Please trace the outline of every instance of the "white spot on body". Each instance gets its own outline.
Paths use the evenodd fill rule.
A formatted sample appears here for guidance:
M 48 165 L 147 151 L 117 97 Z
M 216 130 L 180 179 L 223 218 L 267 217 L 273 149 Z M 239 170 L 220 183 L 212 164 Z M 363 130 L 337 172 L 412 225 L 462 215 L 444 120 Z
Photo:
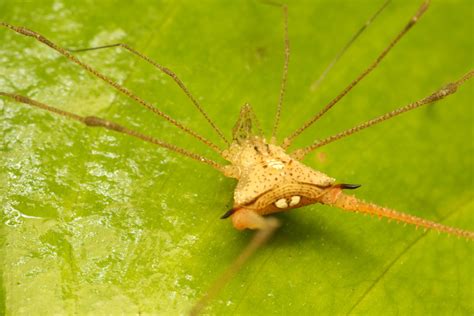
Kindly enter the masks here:
M 269 166 L 275 169 L 280 170 L 284 168 L 284 164 L 282 162 L 278 160 L 275 160 L 271 159 L 273 160 L 268 160 L 267 162 Z
M 290 202 L 289 201 L 289 206 L 294 206 L 300 203 L 301 197 L 299 196 L 292 196 Z
M 281 199 L 280 199 L 275 202 L 275 206 L 278 208 L 287 208 L 288 206 L 287 200 L 283 198 Z

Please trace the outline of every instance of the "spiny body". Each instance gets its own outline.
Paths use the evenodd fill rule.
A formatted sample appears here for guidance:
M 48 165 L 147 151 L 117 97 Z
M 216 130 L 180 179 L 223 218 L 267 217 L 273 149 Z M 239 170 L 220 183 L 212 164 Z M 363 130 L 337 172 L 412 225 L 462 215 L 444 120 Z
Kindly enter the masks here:
M 239 180 L 234 192 L 234 209 L 247 208 L 255 209 L 259 215 L 265 215 L 291 208 L 299 207 L 314 203 L 324 189 L 334 184 L 335 180 L 321 172 L 309 168 L 289 155 L 279 146 L 267 143 L 264 138 L 254 136 L 239 143 L 233 143 L 229 149 L 223 154 L 231 162 L 233 171 L 232 176 Z

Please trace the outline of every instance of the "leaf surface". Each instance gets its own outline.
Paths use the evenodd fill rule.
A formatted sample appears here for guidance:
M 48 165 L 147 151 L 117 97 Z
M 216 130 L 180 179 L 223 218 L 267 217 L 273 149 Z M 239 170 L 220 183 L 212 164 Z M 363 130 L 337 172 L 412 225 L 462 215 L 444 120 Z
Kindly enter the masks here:
M 232 205 L 233 180 L 191 160 L 116 133 L 93 129 L 1 98 L 0 103 L 0 203 L 2 207 L 1 314 L 18 315 L 43 314 L 184 314 L 248 243 L 253 233 L 237 231 L 219 217 Z M 273 240 L 250 260 L 207 310 L 210 314 L 262 315 L 275 314 L 473 314 L 473 243 L 315 204 L 277 216 L 284 223 Z M 229 138 L 241 105 L 250 101 L 266 131 L 271 130 L 278 97 L 283 60 L 283 30 L 281 10 L 255 1 L 139 1 L 128 4 L 105 0 L 98 2 L 62 0 L 19 3 L 9 0 L 0 3 L 0 20 L 34 29 L 64 47 L 75 49 L 124 41 L 176 72 Z M 304 161 L 310 166 L 344 182 L 364 185 L 353 193 L 366 200 L 448 225 L 473 230 L 473 82 L 468 82 L 453 96 L 322 148 Z M 295 149 L 423 97 L 465 73 L 472 67 L 474 10 L 471 1 L 438 1 L 371 75 L 361 83 L 330 112 L 296 140 Z M 296 1 L 289 3 L 289 31 L 292 50 L 287 94 L 283 109 L 279 139 L 289 134 L 341 91 L 378 55 L 416 10 L 419 4 L 409 1 L 393 1 L 332 70 L 316 92 L 309 89 L 323 69 L 383 1 Z M 222 162 L 212 151 L 35 41 L 0 28 L 0 91 L 14 92 L 75 113 L 105 117 Z M 222 146 L 221 141 L 170 78 L 117 48 L 78 54 L 81 59 L 123 84 L 170 115 Z

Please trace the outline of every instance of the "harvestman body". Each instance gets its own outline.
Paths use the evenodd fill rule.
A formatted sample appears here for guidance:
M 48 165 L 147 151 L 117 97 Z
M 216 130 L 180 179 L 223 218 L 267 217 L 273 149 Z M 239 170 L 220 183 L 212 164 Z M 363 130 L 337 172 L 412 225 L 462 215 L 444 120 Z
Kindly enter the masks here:
M 216 145 L 172 118 L 111 79 L 82 62 L 69 51 L 60 47 L 41 35 L 24 27 L 19 27 L 3 22 L 0 25 L 23 35 L 32 37 L 52 48 L 117 90 L 197 139 L 221 155 L 230 164 L 224 165 L 174 145 L 129 129 L 116 123 L 92 116 L 85 117 L 55 108 L 23 96 L 0 91 L 1 96 L 73 119 L 86 125 L 100 127 L 129 135 L 157 145 L 209 165 L 222 172 L 226 176 L 239 180 L 234 192 L 234 207 L 224 214 L 222 218 L 230 217 L 235 228 L 240 229 L 257 229 L 258 233 L 229 269 L 219 278 L 196 306 L 192 313 L 198 313 L 210 298 L 214 296 L 255 250 L 267 240 L 278 226 L 278 221 L 272 217 L 263 217 L 266 215 L 317 203 L 336 206 L 345 210 L 370 214 L 474 240 L 474 232 L 447 226 L 365 202 L 343 192 L 344 189 L 356 189 L 359 185 L 339 183 L 334 179 L 305 165 L 301 161 L 306 155 L 317 148 L 400 114 L 441 99 L 454 93 L 460 85 L 474 76 L 474 71 L 470 71 L 458 80 L 446 85 L 429 96 L 325 139 L 315 142 L 309 146 L 292 152 L 287 151 L 293 140 L 331 108 L 361 80 L 375 68 L 397 42 L 412 28 L 428 7 L 430 1 L 425 1 L 403 29 L 371 65 L 336 97 L 319 112 L 280 144 L 275 139 L 285 92 L 289 55 L 289 46 L 287 24 L 287 7 L 283 6 L 285 33 L 285 61 L 279 102 L 272 136 L 269 143 L 265 138 L 250 106 L 244 105 L 233 131 L 233 141 L 229 142 L 175 73 L 125 44 L 116 44 L 81 50 L 87 50 L 111 47 L 120 47 L 143 59 L 171 77 L 181 88 L 221 138 L 227 145 L 227 149 L 222 150 Z M 366 24 L 370 23 L 386 5 L 388 0 Z M 349 44 L 358 36 L 359 32 L 351 40 Z M 348 46 L 346 46 L 336 60 Z

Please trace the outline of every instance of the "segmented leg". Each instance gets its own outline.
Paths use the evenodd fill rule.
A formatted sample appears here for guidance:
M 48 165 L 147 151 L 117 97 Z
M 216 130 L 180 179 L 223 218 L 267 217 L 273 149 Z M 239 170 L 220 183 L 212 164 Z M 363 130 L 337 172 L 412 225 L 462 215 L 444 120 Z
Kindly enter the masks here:
M 444 98 L 456 92 L 460 85 L 461 85 L 474 76 L 474 70 L 471 70 L 458 80 L 448 84 L 433 93 L 427 97 L 397 109 L 368 121 L 360 124 L 354 127 L 322 140 L 315 141 L 312 145 L 295 151 L 291 154 L 297 159 L 302 159 L 309 153 L 318 148 L 347 136 L 351 135 L 371 126 L 382 122 L 399 115 L 427 104 L 429 104 Z
M 456 236 L 474 240 L 474 232 L 464 230 L 457 228 L 447 226 L 408 214 L 403 213 L 360 200 L 353 196 L 347 195 L 343 193 L 341 188 L 337 187 L 328 189 L 328 192 L 321 197 L 321 203 L 335 206 L 348 211 L 364 213 L 386 218 L 413 225 L 445 233 Z
M 207 305 L 224 287 L 240 269 L 251 256 L 263 245 L 267 242 L 279 226 L 278 220 L 272 217 L 264 218 L 251 210 L 245 209 L 241 209 L 232 215 L 232 220 L 235 228 L 240 230 L 247 229 L 255 229 L 257 231 L 251 241 L 230 266 L 226 270 L 211 286 L 201 299 L 195 304 L 190 313 L 192 315 L 198 315 Z
M 315 91 L 320 85 L 329 72 L 333 67 L 358 38 L 380 14 L 387 6 L 391 0 L 386 0 L 383 4 L 364 24 L 350 39 L 337 54 L 328 65 L 321 74 L 315 82 L 311 85 L 310 90 Z
M 200 104 L 197 100 L 191 93 L 178 76 L 170 69 L 156 62 L 149 57 L 140 52 L 135 49 L 124 43 L 117 43 L 113 44 L 105 45 L 101 46 L 79 49 L 72 49 L 68 51 L 75 52 L 82 52 L 109 48 L 118 47 L 122 48 L 136 56 L 147 62 L 167 75 L 173 79 L 176 83 L 192 102 L 194 105 L 216 132 L 223 141 L 228 145 L 231 145 L 222 132 L 217 126 Z
M 224 168 L 225 167 L 212 160 L 177 146 L 127 128 L 117 123 L 93 116 L 82 116 L 47 105 L 20 95 L 2 92 L 0 92 L 0 96 L 9 98 L 21 103 L 29 105 L 80 122 L 90 127 L 100 127 L 128 135 L 145 141 L 167 149 L 211 166 L 219 171 L 223 172 Z
M 102 80 L 115 89 L 123 94 L 139 103 L 142 106 L 154 113 L 160 116 L 177 127 L 200 141 L 221 155 L 221 149 L 210 141 L 177 121 L 154 106 L 136 95 L 126 88 L 111 79 L 107 76 L 99 72 L 87 64 L 81 61 L 67 50 L 54 43 L 40 34 L 24 27 L 15 26 L 4 22 L 0 22 L 0 26 L 7 28 L 16 32 L 21 35 L 31 37 L 48 46 L 56 51 L 68 59 L 81 67 L 96 77 Z
M 306 122 L 298 129 L 285 139 L 283 144 L 283 148 L 286 149 L 290 146 L 295 138 L 308 128 L 334 106 L 338 102 L 350 91 L 365 77 L 371 72 L 375 69 L 388 53 L 399 41 L 416 23 L 428 8 L 430 0 L 425 0 L 416 13 L 409 21 L 405 26 L 401 32 L 393 39 L 387 47 L 367 69 L 353 81 L 338 95 L 332 100 L 319 112 Z
M 276 136 L 279 124 L 281 114 L 281 110 L 286 90 L 288 73 L 288 68 L 290 56 L 290 48 L 288 30 L 288 10 L 287 6 L 282 4 L 275 1 L 271 1 L 267 0 L 261 2 L 268 4 L 281 7 L 283 12 L 284 36 L 284 47 L 285 59 L 283 69 L 280 91 L 279 100 L 276 111 L 274 125 L 272 132 L 271 141 L 272 143 L 276 144 Z

